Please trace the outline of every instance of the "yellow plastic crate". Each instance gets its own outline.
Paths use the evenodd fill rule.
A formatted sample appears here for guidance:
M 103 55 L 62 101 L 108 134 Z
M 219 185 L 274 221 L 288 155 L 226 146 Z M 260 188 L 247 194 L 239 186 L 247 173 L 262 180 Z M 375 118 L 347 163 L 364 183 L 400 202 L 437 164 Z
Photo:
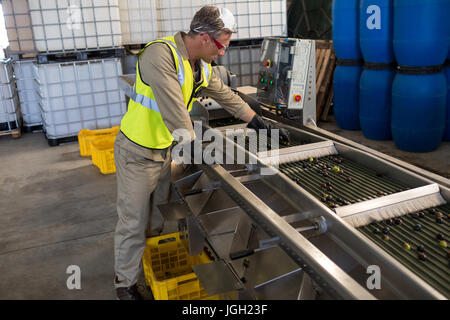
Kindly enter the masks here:
M 92 160 L 93 164 L 97 166 L 102 174 L 108 174 L 116 172 L 114 157 L 114 146 L 115 136 L 108 136 L 101 138 L 97 138 L 90 141 L 90 147 L 92 154 Z
M 90 146 L 92 141 L 99 138 L 103 138 L 109 136 L 116 136 L 121 127 L 115 125 L 114 127 L 105 129 L 94 130 L 84 129 L 80 130 L 78 134 L 78 139 L 80 151 L 80 156 L 91 156 L 92 152 Z
M 151 289 L 155 300 L 210 300 L 233 299 L 237 299 L 237 292 L 208 296 L 205 291 L 193 270 L 191 266 L 212 262 L 204 252 L 200 255 L 190 256 L 185 246 L 187 246 L 187 239 L 182 239 L 180 233 L 174 233 L 147 239 L 146 248 L 143 255 L 143 264 L 146 282 Z

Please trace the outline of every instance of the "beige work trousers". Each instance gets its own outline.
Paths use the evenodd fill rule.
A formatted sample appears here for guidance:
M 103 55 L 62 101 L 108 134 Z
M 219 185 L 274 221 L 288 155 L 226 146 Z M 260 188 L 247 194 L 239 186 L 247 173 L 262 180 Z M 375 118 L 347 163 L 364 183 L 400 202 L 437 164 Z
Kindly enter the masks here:
M 115 276 L 114 283 L 115 287 L 129 287 L 135 284 L 142 269 L 142 258 L 146 243 L 146 237 L 156 234 L 162 231 L 164 224 L 164 219 L 157 205 L 168 202 L 170 186 L 171 164 L 170 148 L 162 150 L 149 149 L 141 147 L 131 141 L 119 131 L 115 142 L 114 151 L 117 181 L 117 206 L 118 220 L 115 232 L 114 242 L 115 258 Z

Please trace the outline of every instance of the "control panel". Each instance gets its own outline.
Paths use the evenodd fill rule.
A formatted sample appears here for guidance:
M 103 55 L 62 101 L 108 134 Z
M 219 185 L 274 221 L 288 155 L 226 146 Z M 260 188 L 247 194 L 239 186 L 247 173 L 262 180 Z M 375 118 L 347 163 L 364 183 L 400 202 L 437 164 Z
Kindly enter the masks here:
M 257 87 L 257 100 L 267 105 L 275 107 L 277 111 L 285 115 L 290 118 L 301 118 L 304 124 L 316 120 L 316 103 L 315 98 L 316 94 L 315 81 L 315 44 L 314 40 L 306 40 L 287 38 L 265 38 L 262 45 L 258 82 Z

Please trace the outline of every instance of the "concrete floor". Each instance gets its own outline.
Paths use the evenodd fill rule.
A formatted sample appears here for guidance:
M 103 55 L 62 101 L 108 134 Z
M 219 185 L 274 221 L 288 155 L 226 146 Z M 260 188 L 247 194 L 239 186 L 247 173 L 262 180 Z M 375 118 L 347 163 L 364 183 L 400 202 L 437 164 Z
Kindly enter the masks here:
M 117 219 L 115 206 L 116 196 L 116 175 L 102 175 L 89 158 L 84 158 L 79 155 L 78 143 L 71 143 L 55 147 L 49 147 L 43 133 L 23 134 L 20 139 L 14 140 L 9 136 L 0 137 L 0 299 L 115 299 L 113 283 L 113 236 Z M 320 127 L 449 178 L 450 174 L 450 143 L 443 143 L 437 151 L 424 154 L 412 154 L 397 150 L 392 141 L 380 142 L 365 139 L 360 132 L 343 131 L 337 128 L 336 123 L 332 120 L 326 123 L 320 123 Z M 76 265 L 81 268 L 81 290 L 68 290 L 66 283 L 69 276 L 66 272 L 67 266 Z M 150 297 L 143 285 L 139 289 L 148 297 Z M 139 283 L 144 284 L 142 275 Z
M 115 207 L 116 192 L 115 175 L 102 175 L 88 158 L 82 158 L 79 154 L 77 142 L 53 148 L 49 147 L 43 133 L 23 134 L 20 139 L 14 140 L 9 136 L 0 137 L 0 227 L 0 299 L 115 299 L 113 283 L 113 235 L 117 219 Z M 81 290 L 68 290 L 66 268 L 71 265 L 78 265 L 81 270 Z

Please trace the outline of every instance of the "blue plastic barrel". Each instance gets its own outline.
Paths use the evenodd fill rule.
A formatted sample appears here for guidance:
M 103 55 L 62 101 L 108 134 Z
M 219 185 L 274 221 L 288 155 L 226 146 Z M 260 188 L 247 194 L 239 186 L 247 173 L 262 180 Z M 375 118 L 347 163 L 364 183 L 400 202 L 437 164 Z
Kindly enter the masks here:
M 399 65 L 406 66 L 427 66 L 442 65 L 446 59 L 448 52 L 448 46 L 449 0 L 394 0 L 394 30 L 393 41 L 395 57 Z
M 446 118 L 446 108 L 447 84 L 445 75 L 442 71 L 438 73 L 421 75 L 417 74 L 409 74 L 397 73 L 394 80 L 392 90 L 392 111 L 391 126 L 393 139 L 397 147 L 402 150 L 413 152 L 427 152 L 435 150 L 439 145 L 443 138 Z
M 391 129 L 391 114 L 392 92 L 392 84 L 394 79 L 395 73 L 393 68 L 386 67 L 382 68 L 372 67 L 365 66 L 361 75 L 360 82 L 360 97 L 359 110 L 360 126 L 365 137 L 376 140 L 392 140 Z
M 361 55 L 359 43 L 359 0 L 333 0 L 332 7 L 332 19 L 333 23 L 332 28 L 332 35 L 335 52 L 338 59 L 345 59 L 350 60 L 361 59 Z
M 360 66 L 351 66 L 337 65 L 335 70 L 333 82 L 334 98 L 333 96 L 334 108 L 334 113 L 337 124 L 341 129 L 348 130 L 360 130 L 359 113 L 359 84 L 362 67 Z
M 446 76 L 447 82 L 447 101 L 446 110 L 447 114 L 446 119 L 446 126 L 444 132 L 444 136 L 443 140 L 446 141 L 450 141 L 450 64 L 448 64 L 445 69 Z
M 360 45 L 361 51 L 364 61 L 374 63 L 387 63 L 394 62 L 395 60 L 393 49 L 393 5 L 392 0 L 361 0 L 360 7 Z

